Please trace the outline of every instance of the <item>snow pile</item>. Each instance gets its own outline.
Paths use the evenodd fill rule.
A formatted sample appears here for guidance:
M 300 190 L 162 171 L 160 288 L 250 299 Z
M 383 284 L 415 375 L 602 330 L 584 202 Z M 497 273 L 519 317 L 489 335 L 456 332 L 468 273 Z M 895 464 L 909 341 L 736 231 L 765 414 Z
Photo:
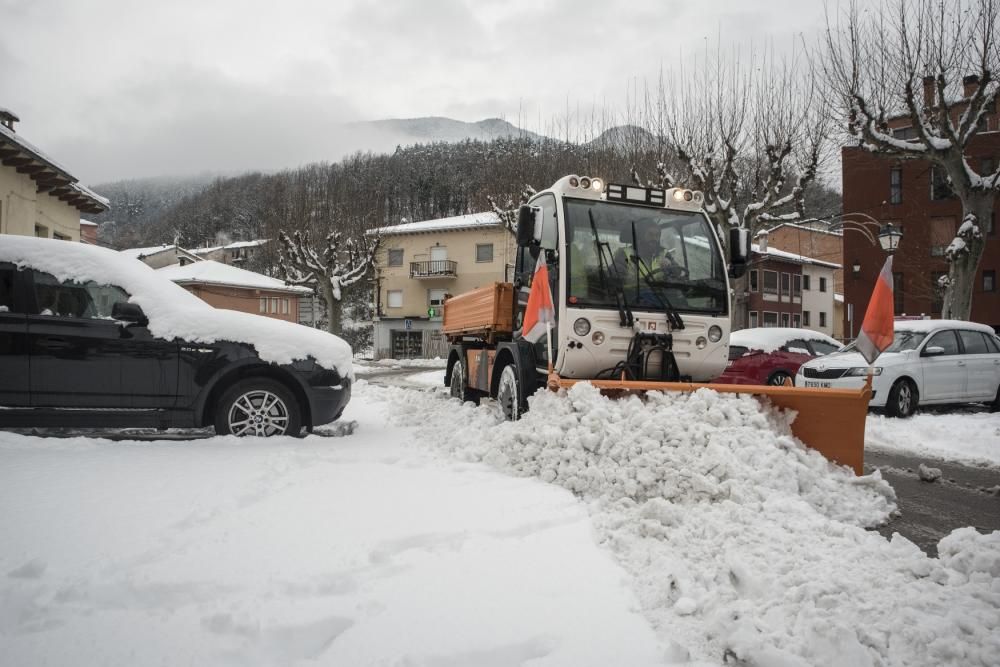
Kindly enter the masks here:
M 708 390 L 676 395 L 651 394 L 645 403 L 635 398 L 612 402 L 584 383 L 559 396 L 543 391 L 531 399 L 531 409 L 519 423 L 498 425 L 491 409 L 463 406 L 429 393 L 398 401 L 397 419 L 423 426 L 417 433 L 462 458 L 487 462 L 522 475 L 531 475 L 564 486 L 590 502 L 599 537 L 631 574 L 645 612 L 670 648 L 668 657 L 754 665 L 989 665 L 1000 655 L 1000 580 L 990 572 L 1000 550 L 996 535 L 979 538 L 957 532 L 942 541 L 942 560 L 930 559 L 912 543 L 898 535 L 890 541 L 862 528 L 883 521 L 894 508 L 894 493 L 878 474 L 857 478 L 804 447 L 790 436 L 786 417 L 762 409 L 752 397 L 715 394 Z
M 873 414 L 868 416 L 866 427 L 866 447 L 879 450 L 908 452 L 918 456 L 926 456 L 960 461 L 974 465 L 1000 467 L 1000 413 L 978 413 L 958 412 L 953 414 L 919 414 L 907 419 L 895 419 Z
M 119 286 L 131 295 L 129 301 L 140 305 L 149 320 L 149 330 L 153 335 L 167 340 L 178 339 L 195 343 L 211 343 L 222 340 L 252 344 L 263 361 L 284 364 L 311 357 L 319 364 L 353 379 L 351 347 L 340 338 L 322 331 L 274 319 L 235 311 L 215 309 L 164 277 L 142 262 L 124 257 L 118 252 L 95 246 L 28 237 L 4 235 L 0 245 L 0 260 L 50 273 L 60 280 L 91 281 Z

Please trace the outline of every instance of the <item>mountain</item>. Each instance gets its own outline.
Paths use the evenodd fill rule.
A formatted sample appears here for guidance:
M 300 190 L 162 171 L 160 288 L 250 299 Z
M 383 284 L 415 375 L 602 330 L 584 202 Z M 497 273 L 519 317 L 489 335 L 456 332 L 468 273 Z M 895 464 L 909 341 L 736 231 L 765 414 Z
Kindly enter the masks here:
M 404 145 L 415 143 L 444 142 L 459 142 L 467 139 L 487 141 L 508 137 L 522 137 L 538 140 L 544 137 L 520 128 L 502 119 L 492 118 L 470 123 L 449 118 L 437 116 L 405 119 L 390 119 L 356 122 L 352 126 L 373 131 L 378 134 L 393 138 L 396 143 Z
M 657 139 L 646 129 L 632 125 L 623 125 L 609 128 L 594 139 L 586 144 L 588 147 L 611 149 L 646 148 L 653 147 Z

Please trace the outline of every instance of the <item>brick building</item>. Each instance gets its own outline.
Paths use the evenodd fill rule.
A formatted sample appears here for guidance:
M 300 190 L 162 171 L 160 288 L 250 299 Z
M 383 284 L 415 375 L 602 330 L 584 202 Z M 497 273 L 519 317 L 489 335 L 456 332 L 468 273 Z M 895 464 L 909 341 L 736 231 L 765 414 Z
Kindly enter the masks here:
M 761 236 L 762 243 L 752 245 L 751 263 L 749 269 L 749 289 L 746 327 L 800 327 L 835 336 L 834 316 L 836 305 L 834 289 L 834 272 L 840 268 L 839 264 L 825 261 L 769 247 L 765 236 Z
M 876 155 L 854 147 L 842 148 L 843 206 L 844 213 L 861 212 L 883 223 L 891 222 L 902 230 L 903 236 L 894 258 L 895 314 L 941 316 L 942 296 L 936 285 L 938 279 L 949 271 L 944 251 L 954 237 L 962 216 L 961 203 L 952 195 L 946 178 L 926 160 L 908 160 Z M 850 338 L 856 334 L 877 276 L 885 260 L 885 252 L 871 245 L 861 234 L 844 235 L 844 265 L 851 268 L 845 279 L 844 293 L 848 308 L 845 314 L 845 331 Z M 1000 329 L 1000 294 L 997 287 L 997 274 L 1000 269 L 1000 238 L 997 234 L 996 210 L 992 218 L 980 224 L 985 238 L 985 249 L 977 274 L 973 291 L 971 319 Z M 985 116 L 982 128 L 972 141 L 967 152 L 969 164 L 981 174 L 995 171 L 1000 160 L 1000 118 L 995 110 Z M 905 139 L 915 136 L 908 117 L 889 121 L 894 136 Z M 847 317 L 852 310 L 855 315 L 853 324 Z

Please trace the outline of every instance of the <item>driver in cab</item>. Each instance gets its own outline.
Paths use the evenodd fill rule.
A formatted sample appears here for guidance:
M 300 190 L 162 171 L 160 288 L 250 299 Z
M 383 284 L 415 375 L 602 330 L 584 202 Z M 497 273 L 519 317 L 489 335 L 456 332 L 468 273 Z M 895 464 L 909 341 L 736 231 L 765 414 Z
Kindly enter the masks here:
M 661 232 L 659 226 L 652 220 L 643 220 L 635 222 L 635 249 L 625 247 L 619 248 L 615 255 L 614 260 L 619 272 L 624 276 L 626 285 L 634 287 L 643 285 L 645 281 L 643 277 L 647 272 L 650 279 L 660 281 L 681 277 L 682 269 L 673 256 L 675 250 L 664 248 L 661 244 Z M 631 241 L 631 230 L 628 230 L 627 235 Z M 639 278 L 638 284 L 636 283 L 637 269 Z

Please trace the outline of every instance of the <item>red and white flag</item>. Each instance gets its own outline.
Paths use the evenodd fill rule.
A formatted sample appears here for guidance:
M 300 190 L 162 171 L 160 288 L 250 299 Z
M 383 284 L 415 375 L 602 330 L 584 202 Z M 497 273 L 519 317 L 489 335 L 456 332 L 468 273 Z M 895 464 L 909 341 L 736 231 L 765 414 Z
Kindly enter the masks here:
M 892 344 L 894 337 L 894 312 L 893 291 L 892 256 L 890 255 L 887 259 L 879 275 L 869 302 L 861 328 L 856 341 L 856 348 L 870 364 L 886 349 Z
M 544 259 L 544 250 L 539 255 L 532 281 L 522 327 L 522 336 L 531 341 L 536 341 L 541 333 L 547 333 L 550 324 L 554 322 L 555 316 L 553 302 L 549 282 L 547 266 Z

